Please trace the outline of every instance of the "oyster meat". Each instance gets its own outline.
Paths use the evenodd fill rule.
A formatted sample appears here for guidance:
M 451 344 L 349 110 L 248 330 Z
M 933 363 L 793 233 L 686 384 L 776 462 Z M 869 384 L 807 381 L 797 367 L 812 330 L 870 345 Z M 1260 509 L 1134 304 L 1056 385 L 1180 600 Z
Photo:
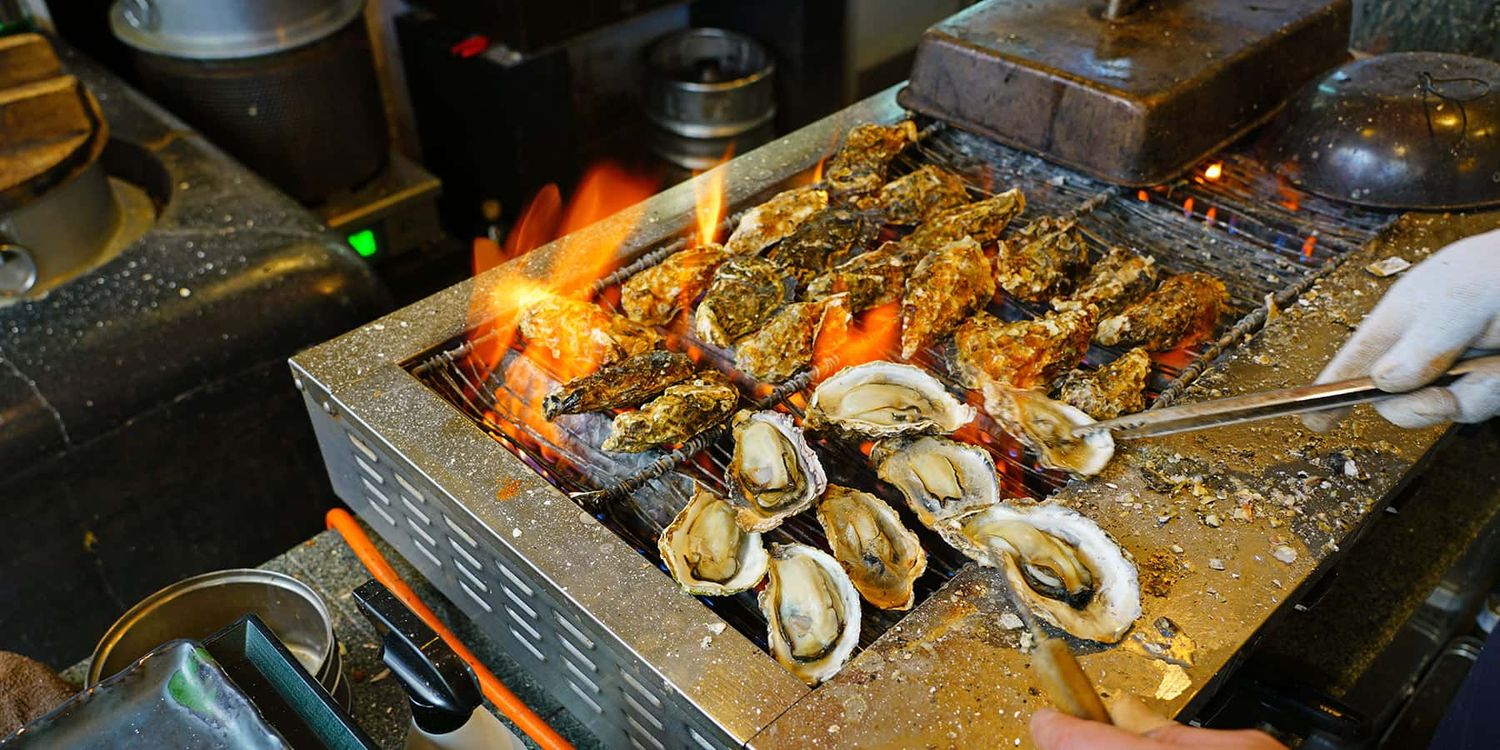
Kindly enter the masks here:
M 701 485 L 696 485 L 693 497 L 661 534 L 658 541 L 658 550 L 669 572 L 685 592 L 697 595 L 723 596 L 744 591 L 757 585 L 765 575 L 769 561 L 759 533 L 743 531 L 735 522 L 733 509 L 728 502 Z
M 965 185 L 957 175 L 934 165 L 926 165 L 884 185 L 876 196 L 867 197 L 858 202 L 861 208 L 880 209 L 886 223 L 900 225 L 917 224 L 945 211 L 968 203 L 969 197 Z
M 808 186 L 784 191 L 757 206 L 746 211 L 736 228 L 725 242 L 725 249 L 732 254 L 754 255 L 792 233 L 799 225 L 829 205 L 827 191 Z
M 553 358 L 573 363 L 587 361 L 597 368 L 652 349 L 661 341 L 657 333 L 622 316 L 614 314 L 588 301 L 553 295 L 545 298 L 523 312 L 518 321 L 518 329 L 529 344 L 543 347 Z
M 776 528 L 786 517 L 808 508 L 827 486 L 826 476 L 819 460 L 790 416 L 776 411 L 740 411 L 734 419 L 734 450 L 726 475 L 738 525 L 748 531 L 761 532 Z
M 896 512 L 882 500 L 865 492 L 837 485 L 830 485 L 818 503 L 816 514 L 835 556 L 861 595 L 873 605 L 882 609 L 908 610 L 914 602 L 913 584 L 926 570 L 927 556 L 916 535 L 902 524 Z
M 1072 436 L 1072 428 L 1093 424 L 1094 420 L 1077 408 L 1048 398 L 1040 392 L 987 382 L 982 386 L 986 411 L 994 417 L 1006 431 L 1038 454 L 1039 462 L 1045 467 L 1084 476 L 1098 474 L 1114 455 L 1114 440 L 1107 430 L 1089 431 L 1080 436 Z
M 925 433 L 951 433 L 974 419 L 975 411 L 948 392 L 936 378 L 918 367 L 884 361 L 875 361 L 841 369 L 814 389 L 807 410 L 806 423 L 809 429 L 831 428 L 840 432 L 876 438 Z
M 995 294 L 995 283 L 989 262 L 976 240 L 964 237 L 928 254 L 918 262 L 906 281 L 902 306 L 901 357 L 908 359 L 949 333 L 971 314 L 983 308 Z
M 816 685 L 839 671 L 857 646 L 861 619 L 859 595 L 848 576 L 835 560 L 823 551 L 803 544 L 788 544 L 771 546 L 767 585 L 759 595 L 759 605 L 768 622 L 768 641 L 772 655 L 786 668 L 809 685 Z
M 1077 365 L 1087 352 L 1095 321 L 1093 310 L 1086 308 L 1058 313 L 1050 313 L 1039 318 L 1006 322 L 984 311 L 975 312 L 954 331 L 954 375 L 966 387 L 977 388 L 984 382 L 1002 383 L 1019 388 L 1044 387 L 1060 374 Z
M 681 311 L 688 309 L 707 289 L 719 265 L 728 257 L 728 253 L 718 244 L 707 244 L 675 252 L 656 265 L 636 273 L 621 286 L 621 304 L 627 318 L 646 325 L 666 325 Z
M 1124 248 L 1113 247 L 1106 256 L 1094 264 L 1072 294 L 1066 297 L 1057 297 L 1052 300 L 1053 309 L 1060 311 L 1083 308 L 1093 304 L 1101 318 L 1108 317 L 1144 296 L 1156 282 L 1157 268 L 1153 257 L 1140 255 Z
M 1057 388 L 1057 398 L 1081 410 L 1096 420 L 1106 420 L 1145 409 L 1145 387 L 1153 364 L 1145 349 L 1137 347 L 1128 351 L 1111 362 L 1092 371 L 1074 370 L 1063 377 Z
M 851 317 L 847 304 L 847 295 L 840 294 L 816 301 L 796 303 L 785 306 L 760 330 L 740 340 L 736 345 L 735 359 L 738 368 L 765 382 L 780 382 L 790 378 L 801 369 L 811 364 L 818 335 L 827 327 L 830 332 L 849 328 Z
M 1152 351 L 1166 351 L 1196 342 L 1212 334 L 1228 303 L 1228 297 L 1224 282 L 1206 273 L 1194 272 L 1173 276 L 1165 280 L 1156 290 L 1118 314 L 1100 321 L 1094 340 L 1105 346 L 1138 345 Z
M 765 252 L 764 257 L 779 266 L 796 280 L 799 286 L 804 286 L 816 276 L 845 261 L 853 254 L 859 252 L 873 237 L 878 227 L 862 214 L 842 208 L 829 208 L 820 212 L 802 224 L 791 234 Z
M 1089 252 L 1073 220 L 1044 217 L 1019 230 L 1013 237 L 1000 241 L 995 263 L 997 285 L 1017 300 L 1033 302 L 1045 300 L 1055 291 L 1067 284 L 1087 263 Z
M 602 411 L 636 406 L 662 393 L 666 388 L 692 378 L 694 374 L 694 363 L 684 354 L 653 350 L 601 368 L 592 374 L 573 380 L 556 388 L 543 399 L 543 415 L 551 421 L 560 415 Z
M 716 371 L 703 371 L 692 380 L 668 387 L 662 394 L 635 411 L 621 413 L 614 418 L 610 432 L 601 447 L 606 451 L 638 453 L 665 445 L 683 442 L 719 422 L 733 412 L 739 400 L 739 393 L 724 375 Z
M 1076 637 L 1102 643 L 1117 643 L 1141 614 L 1137 569 L 1114 540 L 1092 521 L 1070 509 L 1054 504 L 1034 504 L 1016 499 L 969 512 L 944 522 L 941 532 L 947 542 L 984 566 L 1001 569 L 1018 597 L 1040 617 Z
M 1019 189 L 1012 189 L 986 199 L 951 209 L 925 221 L 908 235 L 902 242 L 927 251 L 935 250 L 964 237 L 970 237 L 981 244 L 987 244 L 997 239 L 1011 220 L 1024 211 L 1025 199 Z
M 879 443 L 870 456 L 880 478 L 898 489 L 923 525 L 936 529 L 939 522 L 963 512 L 995 503 L 1000 499 L 1000 486 L 991 454 L 980 447 L 940 437 L 925 436 L 912 439 L 892 439 Z
M 783 271 L 770 261 L 755 256 L 736 256 L 721 264 L 695 312 L 694 331 L 700 339 L 715 346 L 727 348 L 740 338 L 759 328 L 791 295 L 790 281 Z
M 891 125 L 864 124 L 851 128 L 840 148 L 829 158 L 824 174 L 824 182 L 837 193 L 851 195 L 870 193 L 877 190 L 885 183 L 889 163 L 908 145 L 916 140 L 917 130 L 913 122 L 908 120 Z
M 907 275 L 926 252 L 900 242 L 885 242 L 877 249 L 857 255 L 812 280 L 807 286 L 806 295 L 808 299 L 821 299 L 835 294 L 848 293 L 850 312 L 857 312 L 897 301 L 902 295 Z

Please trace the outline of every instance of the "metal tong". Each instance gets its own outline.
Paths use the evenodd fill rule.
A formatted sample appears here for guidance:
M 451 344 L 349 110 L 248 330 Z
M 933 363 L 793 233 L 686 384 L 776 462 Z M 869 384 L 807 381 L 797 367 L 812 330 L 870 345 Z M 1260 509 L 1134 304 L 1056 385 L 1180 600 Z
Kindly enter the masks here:
M 1320 411 L 1387 399 L 1401 394 L 1379 390 L 1368 376 L 1330 383 L 1295 387 L 1147 411 L 1076 427 L 1070 431 L 1074 437 L 1103 430 L 1109 431 L 1115 439 L 1132 439 L 1171 434 L 1286 415 Z M 1449 385 L 1466 373 L 1483 370 L 1500 372 L 1500 355 L 1483 352 L 1461 360 L 1445 373 L 1424 387 Z

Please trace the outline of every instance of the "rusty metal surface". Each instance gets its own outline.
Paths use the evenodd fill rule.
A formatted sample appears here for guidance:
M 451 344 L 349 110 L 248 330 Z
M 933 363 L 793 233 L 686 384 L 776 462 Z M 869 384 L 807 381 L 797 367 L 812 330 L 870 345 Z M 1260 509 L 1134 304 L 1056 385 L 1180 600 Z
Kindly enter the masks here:
M 1094 0 L 1037 3 L 1024 0 L 989 0 L 930 29 L 920 42 L 909 85 L 899 96 L 904 106 L 1030 151 L 1109 182 L 1138 186 L 1161 183 L 1272 115 L 1300 85 L 1344 60 L 1351 12 L 1349 0 L 1276 0 L 1254 3 L 1150 2 L 1116 24 L 1101 19 Z

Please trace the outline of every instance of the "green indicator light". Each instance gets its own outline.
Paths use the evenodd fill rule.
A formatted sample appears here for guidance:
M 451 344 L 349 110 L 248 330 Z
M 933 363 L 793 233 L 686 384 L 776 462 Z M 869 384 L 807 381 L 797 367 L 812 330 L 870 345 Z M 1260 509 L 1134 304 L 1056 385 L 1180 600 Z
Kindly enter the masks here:
M 347 236 L 347 243 L 362 257 L 368 258 L 374 256 L 379 249 L 376 237 L 373 229 L 365 229 Z

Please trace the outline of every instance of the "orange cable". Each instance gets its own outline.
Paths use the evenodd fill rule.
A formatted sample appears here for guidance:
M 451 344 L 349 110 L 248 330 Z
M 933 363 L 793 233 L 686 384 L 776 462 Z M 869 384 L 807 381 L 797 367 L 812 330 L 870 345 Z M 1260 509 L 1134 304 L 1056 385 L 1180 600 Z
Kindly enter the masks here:
M 485 697 L 544 750 L 573 750 L 573 746 L 505 686 L 435 615 L 407 585 L 397 572 L 380 553 L 352 515 L 340 507 L 328 511 L 325 517 L 326 526 L 338 532 L 375 579 L 387 588 L 426 623 L 455 653 L 473 668 Z

